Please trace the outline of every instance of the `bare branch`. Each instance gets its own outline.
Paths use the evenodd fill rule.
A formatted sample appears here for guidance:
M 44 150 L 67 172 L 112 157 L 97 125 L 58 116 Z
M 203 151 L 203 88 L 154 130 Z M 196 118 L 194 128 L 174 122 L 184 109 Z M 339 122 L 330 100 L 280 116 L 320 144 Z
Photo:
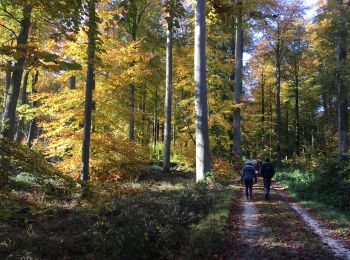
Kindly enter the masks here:
M 7 15 L 7 17 L 14 19 L 16 22 L 21 23 L 21 21 L 11 13 L 7 10 L 5 6 L 3 6 L 2 9 Z
M 0 23 L 0 26 L 3 27 L 8 30 L 17 38 L 18 37 L 16 32 L 12 29 L 8 27 L 7 26 Z

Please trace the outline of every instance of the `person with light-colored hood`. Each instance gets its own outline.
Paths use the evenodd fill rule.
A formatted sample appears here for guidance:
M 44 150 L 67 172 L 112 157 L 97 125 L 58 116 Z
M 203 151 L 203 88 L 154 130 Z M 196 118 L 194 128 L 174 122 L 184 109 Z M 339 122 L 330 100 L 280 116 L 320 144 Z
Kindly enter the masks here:
M 245 192 L 247 199 L 252 199 L 252 196 L 253 184 L 257 182 L 257 178 L 255 170 L 255 166 L 253 161 L 248 160 L 244 166 L 242 171 L 241 180 L 242 181 L 244 181 L 245 185 Z

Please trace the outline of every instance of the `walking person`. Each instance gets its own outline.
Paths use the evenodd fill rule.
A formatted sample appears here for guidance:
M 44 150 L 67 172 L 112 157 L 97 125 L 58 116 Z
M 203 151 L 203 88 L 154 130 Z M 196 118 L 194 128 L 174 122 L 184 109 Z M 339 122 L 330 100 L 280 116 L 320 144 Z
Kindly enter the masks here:
M 247 199 L 252 199 L 252 194 L 253 184 L 257 182 L 257 177 L 256 175 L 254 162 L 248 160 L 243 168 L 241 177 L 241 181 L 244 181 L 245 185 L 245 192 Z
M 267 158 L 261 167 L 261 175 L 263 178 L 264 188 L 265 198 L 267 201 L 270 197 L 270 192 L 271 180 L 273 177 L 275 173 L 274 167 L 273 166 L 269 159 Z

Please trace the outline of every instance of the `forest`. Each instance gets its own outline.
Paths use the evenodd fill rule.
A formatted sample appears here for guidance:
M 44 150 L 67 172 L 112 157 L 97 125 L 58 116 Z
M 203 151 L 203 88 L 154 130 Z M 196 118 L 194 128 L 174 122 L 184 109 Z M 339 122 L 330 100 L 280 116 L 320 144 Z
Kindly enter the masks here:
M 288 259 L 350 259 L 350 155 L 349 151 L 350 45 L 350 0 L 345 0 L 0 0 L 0 164 L 0 259 Z M 253 191 L 249 191 L 245 173 L 250 166 L 254 175 Z M 264 168 L 267 164 L 273 167 L 271 193 Z

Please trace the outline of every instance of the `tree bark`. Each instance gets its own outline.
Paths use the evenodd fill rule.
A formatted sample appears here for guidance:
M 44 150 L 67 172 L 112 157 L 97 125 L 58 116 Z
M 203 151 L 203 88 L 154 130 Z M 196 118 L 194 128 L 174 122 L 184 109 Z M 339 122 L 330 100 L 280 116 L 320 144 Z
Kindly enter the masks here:
M 300 128 L 299 117 L 299 69 L 297 64 L 295 64 L 295 69 L 294 67 L 295 73 L 295 151 L 297 156 L 301 155 L 300 154 L 300 139 L 299 132 Z
M 95 43 L 97 31 L 95 4 L 96 6 L 96 0 L 90 0 L 88 3 L 88 11 L 89 15 L 88 26 L 88 46 L 87 50 L 88 60 L 87 69 L 86 92 L 85 104 L 84 125 L 84 132 L 82 150 L 82 163 L 81 180 L 86 182 L 89 178 L 89 170 L 90 148 L 91 122 L 92 120 L 93 98 L 93 91 L 95 83 L 94 67 L 95 65 Z
M 134 122 L 135 104 L 135 87 L 134 83 L 132 83 L 130 84 L 129 93 L 129 105 L 130 111 L 129 128 L 129 140 L 133 141 L 135 139 Z
M 236 19 L 236 26 L 235 49 L 235 104 L 240 106 L 241 101 L 242 81 L 242 77 L 243 55 L 243 31 L 242 6 L 242 2 L 239 2 L 239 12 Z M 242 158 L 241 134 L 241 121 L 240 108 L 236 107 L 234 110 L 234 120 L 233 143 L 233 153 L 240 161 Z
M 346 33 L 342 27 L 338 34 L 337 40 L 337 44 L 336 55 L 337 55 L 336 62 L 337 71 L 336 76 L 336 88 L 338 96 L 338 151 L 340 155 L 346 154 L 348 149 L 348 136 L 347 138 L 348 130 L 348 119 L 347 106 L 348 108 L 347 90 L 344 81 L 343 75 L 344 65 L 346 58 L 347 53 L 346 52 Z M 343 17 L 339 19 L 344 19 Z
M 3 104 L 3 108 L 5 108 L 7 95 L 9 91 L 11 83 L 11 64 L 8 64 L 8 68 L 6 69 L 5 82 L 4 97 Z
M 68 86 L 69 90 L 73 90 L 76 89 L 76 76 L 72 75 L 74 76 L 70 76 L 68 80 Z
M 13 57 L 16 57 L 13 67 L 13 70 L 10 87 L 8 91 L 6 97 L 6 101 L 2 121 L 2 130 L 1 132 L 2 136 L 12 139 L 14 138 L 15 131 L 17 102 L 18 100 L 21 84 L 23 72 L 23 67 L 26 59 L 27 51 L 27 47 L 26 47 L 28 40 L 29 32 L 31 25 L 31 21 L 32 5 L 25 5 L 23 8 L 23 17 L 21 21 L 21 27 L 20 32 L 17 38 L 17 43 L 16 52 Z
M 155 148 L 157 144 L 159 132 L 158 125 L 158 87 L 157 84 L 155 89 L 154 106 L 154 111 L 153 128 L 153 147 Z
M 28 138 L 27 143 L 27 145 L 30 149 L 33 145 L 33 141 L 35 138 L 37 130 L 36 121 L 37 121 L 35 117 L 30 123 L 29 126 Z M 39 74 L 38 70 L 37 70 L 32 79 L 32 93 L 36 93 L 36 85 L 38 81 Z M 34 107 L 38 106 L 37 102 L 38 101 L 34 101 L 32 105 Z
M 27 103 L 27 90 L 28 82 L 29 72 L 28 69 L 25 73 L 23 81 L 22 88 L 20 91 L 20 104 L 23 105 Z M 22 119 L 20 120 L 18 120 L 16 130 L 15 141 L 19 144 L 22 140 L 24 136 L 23 131 L 24 131 L 23 126 L 24 128 L 24 123 Z
M 280 36 L 280 32 L 278 28 L 278 40 L 276 50 L 276 108 L 277 124 L 276 128 L 277 138 L 276 142 L 277 160 L 277 164 L 280 165 L 281 163 L 281 141 L 282 137 L 281 126 L 282 122 L 281 115 L 281 103 L 280 99 L 281 85 L 281 55 Z
M 195 91 L 195 103 L 196 137 L 196 178 L 197 182 L 204 179 L 206 172 L 210 171 L 209 139 L 208 132 L 208 113 L 206 81 L 206 35 L 205 12 L 205 0 L 196 0 L 195 5 L 195 38 L 194 69 Z
M 172 15 L 170 14 L 170 18 L 168 22 L 167 36 L 166 49 L 166 80 L 165 103 L 165 113 L 164 136 L 164 146 L 163 169 L 164 172 L 170 172 L 170 157 L 171 135 L 171 119 L 172 97 L 172 34 L 173 36 L 172 27 Z
M 261 92 L 262 90 L 261 99 L 261 112 L 262 130 L 262 137 L 261 135 L 262 148 L 264 148 L 264 144 L 265 130 L 264 131 L 265 123 L 265 81 L 264 72 L 262 72 L 261 75 Z

